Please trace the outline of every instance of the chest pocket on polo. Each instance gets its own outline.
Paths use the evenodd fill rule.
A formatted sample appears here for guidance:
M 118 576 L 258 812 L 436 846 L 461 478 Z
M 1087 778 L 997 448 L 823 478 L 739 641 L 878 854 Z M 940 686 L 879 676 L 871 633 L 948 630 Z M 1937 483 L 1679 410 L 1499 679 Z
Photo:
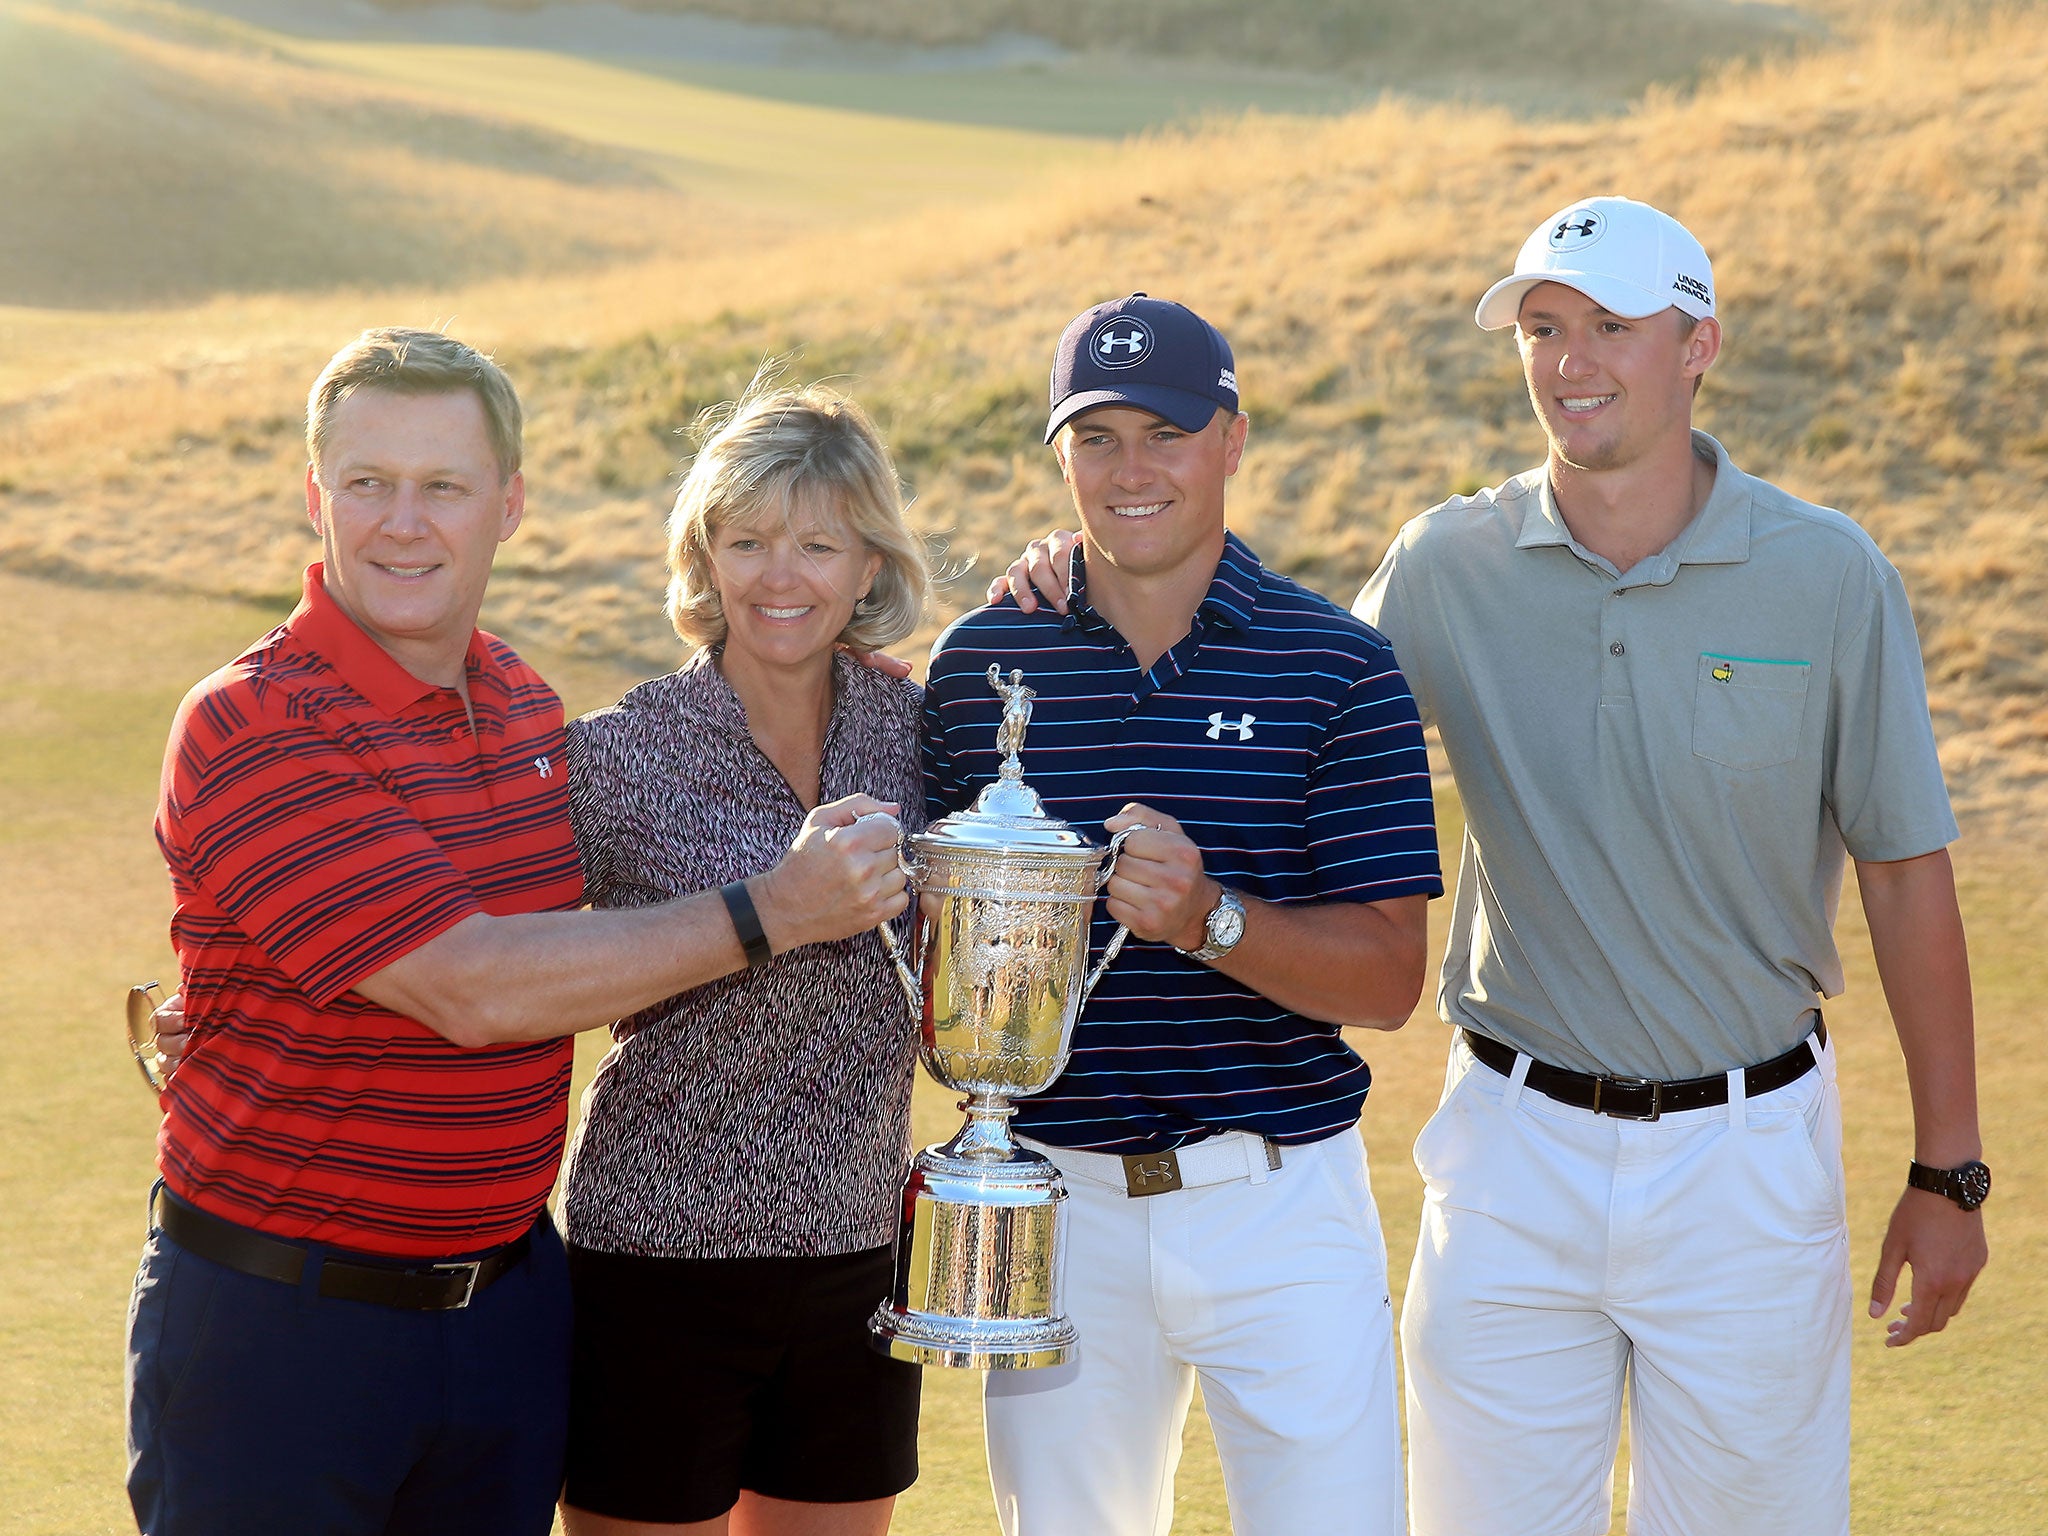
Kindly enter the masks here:
M 1762 769 L 1792 761 L 1799 755 L 1806 700 L 1812 668 L 1809 662 L 1732 657 L 1703 652 L 1698 663 L 1692 745 L 1695 755 L 1736 770 Z

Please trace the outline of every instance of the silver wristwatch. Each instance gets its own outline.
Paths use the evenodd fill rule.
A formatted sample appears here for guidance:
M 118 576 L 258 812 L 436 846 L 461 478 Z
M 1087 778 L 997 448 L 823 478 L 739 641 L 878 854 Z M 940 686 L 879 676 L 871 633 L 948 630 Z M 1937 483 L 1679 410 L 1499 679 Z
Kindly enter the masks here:
M 1198 949 L 1178 951 L 1196 961 L 1211 962 L 1226 956 L 1242 940 L 1245 924 L 1245 909 L 1242 901 L 1234 891 L 1224 886 L 1217 903 L 1207 915 L 1205 922 L 1205 941 Z

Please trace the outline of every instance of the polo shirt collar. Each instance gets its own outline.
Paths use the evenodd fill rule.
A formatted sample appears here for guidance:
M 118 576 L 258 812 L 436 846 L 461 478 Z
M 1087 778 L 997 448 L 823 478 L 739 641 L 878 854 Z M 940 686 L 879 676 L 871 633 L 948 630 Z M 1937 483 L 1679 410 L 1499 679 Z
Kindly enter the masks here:
M 305 569 L 301 601 L 286 624 L 294 636 L 319 653 L 360 697 L 393 718 L 432 695 L 452 691 L 417 678 L 371 638 L 338 604 L 324 586 L 324 565 L 316 560 Z M 472 679 L 489 669 L 489 655 L 481 632 L 473 629 L 464 663 Z
M 1715 485 L 1706 504 L 1674 546 L 1681 564 L 1729 564 L 1745 562 L 1749 553 L 1752 500 L 1749 477 L 1733 464 L 1724 447 L 1705 432 L 1693 432 L 1694 451 L 1714 459 Z
M 1734 465 L 1721 443 L 1698 429 L 1691 433 L 1695 452 L 1715 462 L 1714 488 L 1698 514 L 1666 549 L 1643 563 L 1658 568 L 1652 579 L 1667 582 L 1681 564 L 1739 564 L 1748 558 L 1752 499 L 1748 476 Z M 1518 548 L 1566 546 L 1583 559 L 1595 559 L 1571 534 L 1561 514 L 1546 469 L 1538 468 L 1521 477 L 1525 485 L 1533 482 L 1537 511 L 1525 520 L 1515 542 Z
M 674 675 L 676 706 L 688 712 L 693 724 L 736 738 L 754 740 L 745 706 L 717 663 L 723 646 L 706 645 L 694 652 Z M 878 707 L 876 690 L 882 687 L 884 675 L 856 661 L 845 649 L 835 649 L 832 658 L 832 729 L 836 727 L 842 708 L 867 709 Z
M 1198 607 L 1199 617 L 1246 632 L 1251 630 L 1264 571 L 1261 560 L 1235 533 L 1226 530 L 1225 545 L 1208 589 Z M 1108 621 L 1087 603 L 1085 572 L 1085 544 L 1075 544 L 1068 586 L 1068 615 L 1065 627 L 1108 627 Z
M 743 737 L 750 734 L 745 708 L 717 665 L 718 648 L 707 644 L 693 653 L 675 675 L 679 705 L 691 715 L 694 723 L 733 737 Z

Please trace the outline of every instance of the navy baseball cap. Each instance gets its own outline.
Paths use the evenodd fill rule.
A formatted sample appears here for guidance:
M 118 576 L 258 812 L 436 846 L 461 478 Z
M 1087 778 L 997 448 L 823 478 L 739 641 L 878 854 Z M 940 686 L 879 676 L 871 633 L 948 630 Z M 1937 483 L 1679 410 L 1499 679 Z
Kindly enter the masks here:
M 1182 305 L 1137 293 L 1091 307 L 1069 324 L 1061 338 L 1051 374 L 1049 419 L 1044 440 L 1049 444 L 1063 425 L 1080 413 L 1104 405 L 1128 405 L 1148 410 L 1188 432 L 1206 427 L 1219 407 L 1235 415 L 1239 408 L 1232 350 L 1218 330 Z

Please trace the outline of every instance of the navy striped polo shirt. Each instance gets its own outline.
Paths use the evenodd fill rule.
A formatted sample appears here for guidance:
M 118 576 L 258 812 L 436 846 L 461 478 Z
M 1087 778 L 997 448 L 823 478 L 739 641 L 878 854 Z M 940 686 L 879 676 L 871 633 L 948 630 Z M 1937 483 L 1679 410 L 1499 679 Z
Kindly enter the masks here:
M 1106 841 L 1101 823 L 1135 800 L 1174 816 L 1202 850 L 1207 873 L 1232 889 L 1271 902 L 1368 901 L 1442 893 L 1429 773 L 1416 707 L 1386 639 L 1322 597 L 1269 570 L 1232 534 L 1189 633 L 1144 672 L 1116 628 L 1086 604 L 1084 555 L 1077 549 L 1067 616 L 1044 606 L 1027 616 L 1011 600 L 967 614 L 940 636 L 930 661 L 924 716 L 926 795 L 934 817 L 966 807 L 997 774 L 1001 702 L 987 683 L 987 667 L 1018 668 L 1037 695 L 1023 754 L 1024 777 L 1054 814 Z M 1238 1128 L 1290 1144 L 1316 1141 L 1356 1123 L 1371 1074 L 1334 1025 L 1299 1016 L 1166 944 L 1131 940 L 1107 972 L 1076 1028 L 1069 1067 L 1043 1094 L 1019 1100 L 1015 1128 L 1052 1145 L 1116 1152 L 1164 1151 Z M 1098 903 L 1092 945 L 1098 955 L 1115 927 Z

